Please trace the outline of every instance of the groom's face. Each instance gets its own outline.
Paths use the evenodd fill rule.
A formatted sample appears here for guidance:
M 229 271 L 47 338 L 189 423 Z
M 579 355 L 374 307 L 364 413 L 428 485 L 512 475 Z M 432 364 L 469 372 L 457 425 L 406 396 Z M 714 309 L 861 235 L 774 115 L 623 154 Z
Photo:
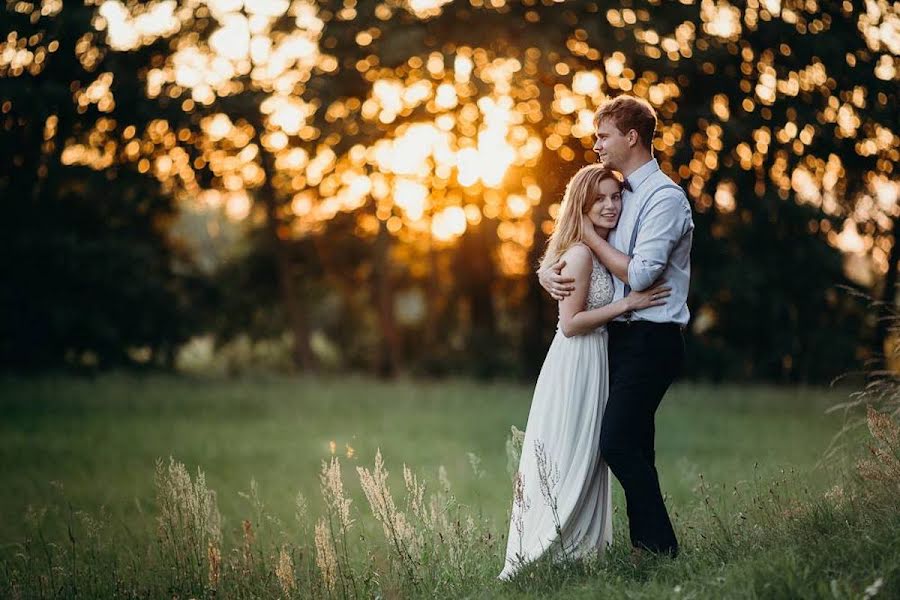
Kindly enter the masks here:
M 620 170 L 631 150 L 631 146 L 626 135 L 622 133 L 611 119 L 604 119 L 598 124 L 596 132 L 596 141 L 593 147 L 594 152 L 597 153 L 599 159 L 605 167 Z

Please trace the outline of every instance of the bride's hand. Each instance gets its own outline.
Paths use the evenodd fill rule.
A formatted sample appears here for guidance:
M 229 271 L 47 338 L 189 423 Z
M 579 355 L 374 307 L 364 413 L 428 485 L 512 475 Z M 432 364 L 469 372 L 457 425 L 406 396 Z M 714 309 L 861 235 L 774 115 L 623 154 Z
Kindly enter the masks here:
M 626 297 L 629 303 L 629 310 L 633 311 L 656 306 L 664 305 L 667 299 L 671 294 L 671 288 L 662 283 L 641 292 L 633 291 Z
M 596 232 L 593 224 L 587 215 L 583 213 L 582 218 L 582 234 L 583 240 L 589 247 L 597 241 L 603 238 Z

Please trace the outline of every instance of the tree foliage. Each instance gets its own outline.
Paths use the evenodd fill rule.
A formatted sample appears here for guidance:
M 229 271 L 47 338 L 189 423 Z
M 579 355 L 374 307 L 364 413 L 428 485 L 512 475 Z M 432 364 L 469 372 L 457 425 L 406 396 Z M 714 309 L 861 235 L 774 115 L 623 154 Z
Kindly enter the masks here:
M 48 235 L 37 234 L 47 203 L 59 203 L 77 187 L 62 183 L 71 174 L 85 199 L 102 189 L 102 201 L 83 208 L 70 199 L 68 215 L 92 216 L 105 238 L 125 230 L 100 205 L 143 224 L 142 234 L 123 234 L 128 251 L 99 252 L 127 265 L 150 252 L 157 276 L 139 280 L 157 292 L 127 292 L 161 299 L 147 307 L 147 324 L 160 317 L 175 326 L 164 345 L 182 340 L 185 291 L 168 235 L 172 204 L 219 209 L 246 227 L 246 242 L 217 275 L 218 301 L 210 305 L 213 326 L 221 342 L 246 332 L 259 338 L 289 330 L 297 367 L 316 368 L 315 335 L 335 341 L 345 365 L 391 374 L 401 371 L 531 375 L 538 370 L 556 311 L 532 276 L 568 176 L 592 157 L 592 113 L 604 98 L 625 92 L 648 99 L 661 116 L 655 151 L 663 169 L 685 188 L 694 206 L 696 226 L 688 370 L 697 377 L 822 381 L 851 368 L 867 337 L 859 309 L 834 286 L 854 283 L 889 296 L 897 269 L 896 93 L 897 11 L 889 2 L 852 3 L 814 0 L 692 1 L 560 2 L 521 0 L 404 2 L 168 0 L 160 2 L 6 3 L 14 24 L 3 50 L 3 145 L 13 157 L 0 183 L 15 199 L 15 234 L 51 247 L 68 234 L 66 221 Z M 58 306 L 50 287 L 31 287 L 8 298 L 47 315 Z M 99 343 L 65 323 L 59 328 L 88 349 Z M 105 298 L 127 293 L 119 276 L 111 276 Z M 855 283 L 847 278 L 845 251 L 858 256 Z M 41 269 L 21 268 L 20 279 L 36 278 Z M 114 322 L 109 331 L 129 331 L 134 323 Z M 136 345 L 124 335 L 109 348 Z M 13 171 L 33 174 L 31 182 L 13 177 Z M 28 101 L 36 88 L 44 103 Z

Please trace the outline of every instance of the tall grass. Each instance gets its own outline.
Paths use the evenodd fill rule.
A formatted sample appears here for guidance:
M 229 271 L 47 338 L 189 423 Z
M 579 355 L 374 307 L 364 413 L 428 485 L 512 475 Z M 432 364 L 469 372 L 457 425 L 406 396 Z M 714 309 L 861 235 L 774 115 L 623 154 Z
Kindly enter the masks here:
M 426 474 L 402 463 L 393 466 L 377 448 L 370 462 L 344 470 L 352 453 L 348 446 L 347 461 L 333 452 L 318 471 L 318 499 L 298 494 L 289 512 L 283 506 L 267 507 L 255 479 L 241 496 L 246 503 L 237 535 L 224 536 L 218 497 L 201 469 L 192 472 L 177 459 L 158 460 L 153 477 L 152 536 L 114 527 L 107 508 L 94 513 L 73 509 L 61 484 L 54 484 L 55 501 L 27 509 L 22 540 L 0 548 L 0 598 L 545 598 L 851 598 L 900 597 L 900 396 L 900 382 L 884 375 L 835 409 L 847 414 L 847 426 L 820 463 L 831 484 L 810 486 L 810 473 L 785 470 L 773 477 L 771 468 L 747 468 L 750 476 L 725 485 L 697 473 L 692 497 L 680 501 L 673 520 L 682 543 L 677 559 L 650 557 L 637 564 L 632 559 L 622 516 L 618 516 L 614 545 L 602 555 L 573 560 L 553 556 L 524 567 L 510 583 L 496 580 L 503 564 L 509 520 L 491 519 L 480 501 L 460 501 L 444 467 Z M 506 442 L 509 502 L 554 501 L 552 494 L 524 500 L 516 470 L 524 434 L 513 426 Z M 478 456 L 470 453 L 468 459 L 476 479 L 483 474 Z
M 217 498 L 201 470 L 192 475 L 178 460 L 159 461 L 156 471 L 155 541 L 142 547 L 136 539 L 117 539 L 108 532 L 103 516 L 69 511 L 65 536 L 53 538 L 45 528 L 42 511 L 31 511 L 28 537 L 2 553 L 0 595 L 5 598 L 105 597 L 232 598 L 342 598 L 576 597 L 748 597 L 799 598 L 900 596 L 900 427 L 885 406 L 900 405 L 900 387 L 895 385 L 891 394 L 882 394 L 882 411 L 870 407 L 866 415 L 868 437 L 843 451 L 855 459 L 853 470 L 834 469 L 833 486 L 824 494 L 805 488 L 803 474 L 788 471 L 775 478 L 756 477 L 728 489 L 699 477 L 691 509 L 675 518 L 684 549 L 678 559 L 654 558 L 633 565 L 622 531 L 605 555 L 577 561 L 545 560 L 528 566 L 509 584 L 495 580 L 502 566 L 507 522 L 493 523 L 481 516 L 480 507 L 459 503 L 444 471 L 431 480 L 401 464 L 403 486 L 391 489 L 387 463 L 379 450 L 371 463 L 346 475 L 338 455 L 322 463 L 319 481 L 323 512 L 311 515 L 305 497 L 297 497 L 294 525 L 284 524 L 265 509 L 255 482 L 244 495 L 251 512 L 241 523 L 241 536 L 228 546 L 223 542 Z M 347 494 L 348 486 L 360 486 L 367 503 L 356 506 Z M 507 446 L 512 462 L 520 448 L 520 432 L 513 431 Z M 511 473 L 510 498 L 514 497 L 515 473 Z

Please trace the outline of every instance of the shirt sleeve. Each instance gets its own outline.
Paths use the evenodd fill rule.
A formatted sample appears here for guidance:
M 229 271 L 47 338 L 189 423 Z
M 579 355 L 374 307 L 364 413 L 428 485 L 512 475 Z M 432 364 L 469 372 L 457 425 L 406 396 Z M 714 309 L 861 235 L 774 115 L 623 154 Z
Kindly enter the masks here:
M 628 267 L 628 284 L 634 291 L 641 291 L 651 287 L 665 269 L 673 250 L 686 233 L 693 228 L 690 207 L 685 196 L 676 193 L 667 194 L 661 198 L 653 200 L 653 204 L 646 207 L 639 227 L 631 260 Z

